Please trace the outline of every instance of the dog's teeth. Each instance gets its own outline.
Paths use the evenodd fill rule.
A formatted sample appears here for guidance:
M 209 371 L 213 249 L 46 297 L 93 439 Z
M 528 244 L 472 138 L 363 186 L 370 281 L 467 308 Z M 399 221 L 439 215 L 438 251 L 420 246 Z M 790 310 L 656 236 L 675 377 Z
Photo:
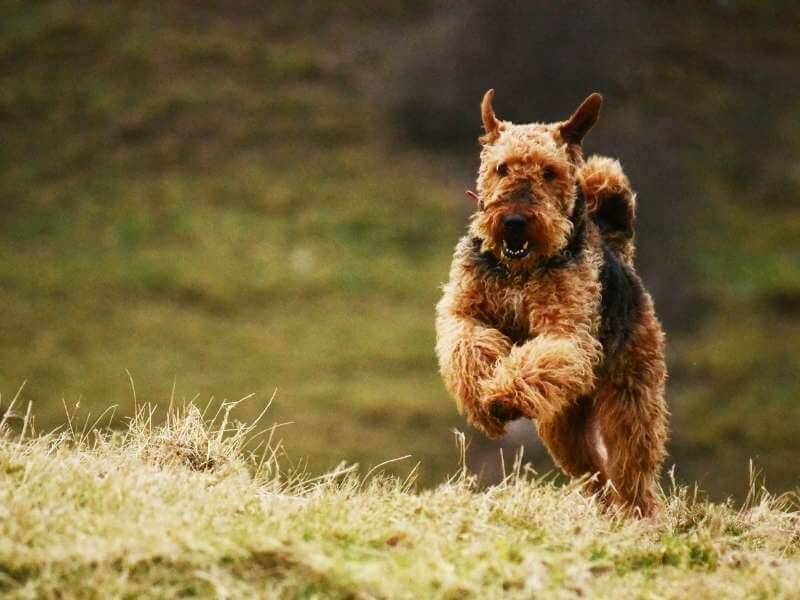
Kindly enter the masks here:
M 502 240 L 502 246 L 503 252 L 507 257 L 512 258 L 520 258 L 526 255 L 529 244 L 529 242 L 525 241 L 521 248 L 511 248 L 506 240 Z

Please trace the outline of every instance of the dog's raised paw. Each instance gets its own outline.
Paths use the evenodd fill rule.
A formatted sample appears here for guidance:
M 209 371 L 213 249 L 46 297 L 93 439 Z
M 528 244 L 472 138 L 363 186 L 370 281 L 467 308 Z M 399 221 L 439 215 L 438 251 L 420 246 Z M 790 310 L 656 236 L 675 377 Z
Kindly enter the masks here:
M 523 412 L 512 398 L 505 396 L 500 396 L 488 400 L 488 413 L 494 418 L 502 422 L 514 421 L 525 416 Z

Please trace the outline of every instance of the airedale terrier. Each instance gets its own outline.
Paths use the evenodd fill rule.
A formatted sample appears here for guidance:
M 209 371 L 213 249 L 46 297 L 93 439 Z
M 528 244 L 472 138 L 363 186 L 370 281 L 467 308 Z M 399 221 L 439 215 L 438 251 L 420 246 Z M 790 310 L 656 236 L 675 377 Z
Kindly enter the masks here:
M 498 120 L 492 108 L 493 90 L 487 92 L 482 101 L 483 134 L 476 193 L 468 192 L 478 204 L 466 235 L 459 241 L 442 299 L 437 306 L 437 354 L 444 382 L 470 423 L 492 438 L 503 434 L 508 421 L 523 417 L 536 420 L 539 435 L 558 465 L 571 477 L 595 474 L 593 490 L 605 490 L 613 503 L 649 516 L 655 510 L 655 485 L 665 454 L 668 412 L 664 400 L 665 379 L 664 336 L 650 297 L 634 269 L 635 196 L 618 161 L 596 155 L 584 162 L 581 141 L 599 117 L 602 96 L 592 93 L 566 122 L 521 124 Z

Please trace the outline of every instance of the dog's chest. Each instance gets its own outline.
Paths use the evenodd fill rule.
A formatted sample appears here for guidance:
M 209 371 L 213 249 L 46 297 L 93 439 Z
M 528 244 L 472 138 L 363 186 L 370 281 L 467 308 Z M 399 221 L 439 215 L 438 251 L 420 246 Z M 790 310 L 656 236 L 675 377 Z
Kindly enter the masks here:
M 496 328 L 511 339 L 516 344 L 522 343 L 536 336 L 540 318 L 546 311 L 546 307 L 542 305 L 542 297 L 547 298 L 548 293 L 539 286 L 528 283 L 528 285 L 503 285 L 491 284 L 484 287 L 482 295 L 483 299 L 480 305 L 480 318 Z

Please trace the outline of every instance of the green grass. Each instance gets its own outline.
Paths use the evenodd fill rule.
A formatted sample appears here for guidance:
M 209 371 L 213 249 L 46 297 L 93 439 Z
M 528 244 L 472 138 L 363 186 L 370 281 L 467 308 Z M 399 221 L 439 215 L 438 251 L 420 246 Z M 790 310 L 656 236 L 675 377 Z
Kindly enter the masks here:
M 59 433 L 22 437 L 4 428 L 0 445 L 0 591 L 8 598 L 254 597 L 353 598 L 528 598 L 532 596 L 617 598 L 794 597 L 800 581 L 800 517 L 790 497 L 774 498 L 754 485 L 744 507 L 708 502 L 676 485 L 663 496 L 664 508 L 653 520 L 636 520 L 604 512 L 596 500 L 583 494 L 578 483 L 561 488 L 514 465 L 503 483 L 479 492 L 465 469 L 434 489 L 418 492 L 409 466 L 405 478 L 389 477 L 377 471 L 361 476 L 345 465 L 321 477 L 283 472 L 279 449 L 269 442 L 273 429 L 262 432 L 272 452 L 252 454 L 258 438 L 253 427 L 230 420 L 231 404 L 202 412 L 194 405 L 172 409 L 164 425 L 156 426 L 152 407 L 142 406 L 124 431 L 72 424 Z

